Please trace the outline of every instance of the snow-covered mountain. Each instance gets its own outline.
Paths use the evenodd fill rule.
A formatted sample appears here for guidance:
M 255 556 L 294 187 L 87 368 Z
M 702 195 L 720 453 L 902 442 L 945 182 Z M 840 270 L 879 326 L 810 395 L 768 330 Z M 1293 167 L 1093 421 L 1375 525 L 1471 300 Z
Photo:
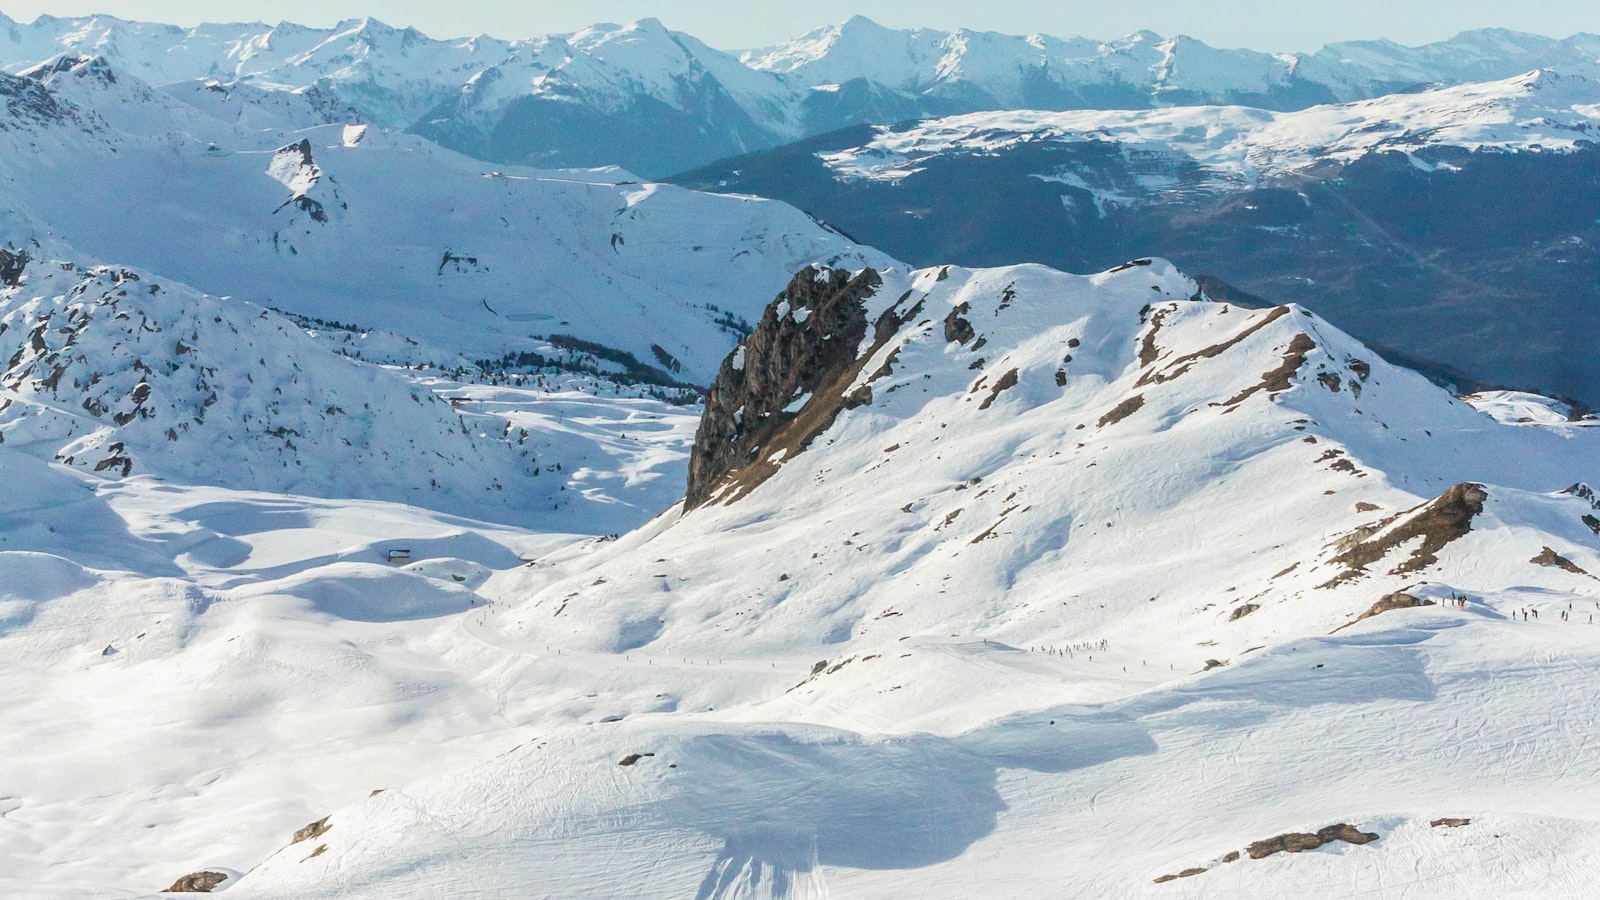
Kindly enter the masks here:
M 803 266 L 821 259 L 883 260 L 781 203 L 701 194 L 643 182 L 621 170 L 495 170 L 415 137 L 366 126 L 257 129 L 217 118 L 157 91 L 96 57 L 63 59 L 19 77 L 0 76 L 12 110 L 0 124 L 0 200 L 4 241 L 40 256 L 138 267 L 218 296 L 231 296 L 312 319 L 405 335 L 415 351 L 375 356 L 382 362 L 463 365 L 522 352 L 548 352 L 550 335 L 565 335 L 624 352 L 678 380 L 705 384 L 761 301 Z
M 1580 360 L 1600 322 L 1587 296 L 1600 272 L 1600 232 L 1592 215 L 1600 162 L 1600 66 L 1533 71 L 1510 79 L 1285 112 L 1233 106 L 1110 111 L 976 113 L 896 126 L 863 127 L 710 166 L 677 179 L 690 187 L 756 193 L 789 201 L 898 257 L 920 265 L 944 260 L 987 265 L 1035 261 L 1074 271 L 1094 271 L 1156 246 L 1225 295 L 1249 302 L 1301 301 L 1365 339 L 1430 364 L 1455 383 L 1527 387 L 1600 403 L 1600 375 Z
M 872 130 L 871 141 L 823 156 L 823 161 L 842 177 L 896 180 L 915 172 L 940 155 L 997 155 L 1024 143 L 1103 143 L 1127 146 L 1131 151 L 1199 164 L 1219 186 L 1256 186 L 1303 174 L 1308 168 L 1347 164 L 1375 152 L 1411 152 L 1452 148 L 1470 151 L 1570 151 L 1596 143 L 1600 133 L 1600 65 L 1537 70 L 1506 79 L 1285 112 L 1241 106 L 1197 106 L 1153 110 L 1048 112 L 1028 110 L 977 113 Z M 1142 187 L 1150 195 L 1170 186 L 1170 174 L 1157 172 Z
M 206 25 L 190 29 L 96 17 L 64 19 L 44 16 L 25 26 L 0 16 L 0 67 L 13 73 L 64 53 L 105 57 L 115 68 L 183 97 L 214 101 L 204 93 L 253 95 L 265 89 L 269 103 L 324 122 L 360 121 L 415 131 L 456 150 L 496 163 L 587 167 L 615 164 L 656 177 L 858 123 L 882 123 L 983 110 L 1144 108 L 1202 104 L 1240 104 L 1283 110 L 1377 96 L 1432 84 L 1493 80 L 1544 67 L 1600 60 L 1600 37 L 1581 34 L 1562 40 L 1497 30 L 1469 31 L 1453 39 L 1413 48 L 1382 41 L 1333 44 L 1311 54 L 1216 49 L 1192 38 L 1140 32 L 1112 41 L 967 31 L 890 30 L 859 16 L 775 47 L 732 56 L 651 19 L 515 41 L 486 37 L 439 41 L 368 18 L 320 30 L 291 24 Z
M 1234 104 L 1291 110 L 1318 103 L 1361 99 L 1432 84 L 1495 80 L 1537 67 L 1595 62 L 1600 56 L 1600 36 L 1581 34 L 1562 40 L 1496 29 L 1469 31 L 1449 40 L 1412 48 L 1385 41 L 1334 43 L 1312 54 L 1216 49 L 1186 35 L 1169 38 L 1144 30 L 1113 41 L 969 31 L 892 30 L 859 16 L 772 48 L 745 53 L 742 59 L 753 68 L 796 76 L 805 84 L 830 90 L 860 78 L 915 95 L 943 99 L 966 106 L 984 102 L 988 108 L 1136 108 L 1167 105 Z
M 1570 735 L 1588 724 L 1582 675 L 1600 661 L 1591 615 L 1600 603 L 1595 428 L 1569 423 L 1504 424 L 1378 356 L 1302 308 L 1250 309 L 1205 300 L 1194 283 L 1160 260 L 1140 260 L 1102 276 L 1068 276 L 1041 268 L 802 273 L 722 368 L 700 431 L 690 502 L 620 540 L 559 551 L 478 588 L 495 603 L 432 633 L 480 668 L 457 688 L 505 718 L 497 756 L 407 783 L 348 784 L 306 819 L 278 826 L 279 850 L 261 863 L 196 847 L 191 868 L 237 877 L 241 897 L 420 896 L 432 893 L 611 895 L 738 897 L 961 895 L 988 890 L 1102 896 L 1314 896 L 1334 886 L 1386 896 L 1584 894 L 1593 811 L 1593 750 Z

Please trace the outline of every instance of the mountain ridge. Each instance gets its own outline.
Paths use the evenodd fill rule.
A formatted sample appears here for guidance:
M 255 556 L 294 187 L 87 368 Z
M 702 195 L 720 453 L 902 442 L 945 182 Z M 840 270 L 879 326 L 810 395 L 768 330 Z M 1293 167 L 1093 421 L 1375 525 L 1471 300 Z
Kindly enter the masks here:
M 1216 49 L 1192 38 L 1139 33 L 1111 41 L 966 31 L 892 30 L 860 18 L 741 56 L 724 53 L 653 19 L 518 40 L 478 37 L 438 40 L 373 19 L 347 20 L 327 29 L 257 23 L 184 28 L 126 21 L 107 16 L 61 19 L 45 16 L 28 25 L 10 24 L 0 42 L 0 66 L 10 72 L 66 52 L 101 54 L 130 74 L 181 95 L 183 82 L 207 81 L 321 95 L 323 115 L 336 122 L 356 117 L 392 129 L 411 129 L 471 155 L 499 163 L 583 166 L 618 164 L 656 178 L 742 152 L 770 147 L 860 122 L 879 123 L 999 108 L 1151 108 L 1176 104 L 1239 103 L 1283 110 L 1363 98 L 1426 85 L 1500 79 L 1533 68 L 1600 59 L 1600 37 L 1580 34 L 1562 40 L 1488 29 L 1413 48 L 1382 42 L 1335 43 L 1309 54 Z M 617 140 L 631 131 L 660 134 L 641 146 Z M 551 115 L 561 120 L 559 129 L 539 124 Z

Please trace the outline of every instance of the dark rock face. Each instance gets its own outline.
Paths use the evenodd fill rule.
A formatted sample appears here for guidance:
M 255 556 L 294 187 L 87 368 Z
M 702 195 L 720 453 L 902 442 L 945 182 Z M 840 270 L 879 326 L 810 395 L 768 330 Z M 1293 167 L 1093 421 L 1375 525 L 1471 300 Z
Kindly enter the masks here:
M 13 252 L 0 247 L 0 287 L 14 287 L 19 285 L 23 271 L 29 259 L 28 255 L 24 252 Z
M 870 354 L 856 355 L 869 326 L 865 303 L 881 287 L 881 278 L 870 268 L 857 273 L 809 268 L 799 273 L 766 311 L 753 332 L 722 366 L 708 394 L 690 462 L 686 509 L 702 505 L 729 479 L 739 480 L 747 491 L 777 470 L 772 455 L 784 449 L 790 456 L 801 451 L 844 409 L 870 402 L 870 390 L 843 395 Z M 890 311 L 878 324 L 878 336 L 886 340 L 900 324 Z M 797 411 L 784 411 L 805 394 L 810 399 Z
M 0 116 L 0 130 L 12 130 L 20 122 L 47 123 L 77 120 L 76 109 L 56 99 L 45 86 L 36 80 L 0 73 L 0 101 L 4 114 Z

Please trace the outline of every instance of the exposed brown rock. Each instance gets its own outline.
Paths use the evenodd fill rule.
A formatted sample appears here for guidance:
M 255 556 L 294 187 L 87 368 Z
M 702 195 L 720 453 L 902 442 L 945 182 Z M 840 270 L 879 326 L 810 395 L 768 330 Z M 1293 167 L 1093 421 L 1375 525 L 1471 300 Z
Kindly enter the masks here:
M 1356 511 L 1360 513 L 1372 512 L 1379 511 L 1382 507 L 1368 502 L 1358 502 L 1355 507 Z
M 1277 320 L 1290 313 L 1290 306 L 1280 306 L 1274 308 L 1265 316 L 1232 338 L 1224 342 L 1210 346 L 1172 361 L 1161 370 L 1148 373 L 1140 379 L 1139 385 L 1169 381 L 1184 374 L 1199 360 L 1213 358 L 1225 352 Z
M 1141 409 L 1145 402 L 1143 395 L 1135 395 L 1120 403 L 1101 418 L 1097 426 L 1103 428 L 1109 425 L 1118 423 Z
M 301 828 L 294 833 L 291 844 L 299 843 L 321 837 L 331 829 L 330 817 L 325 817 Z
M 1329 825 L 1315 833 L 1288 833 L 1252 843 L 1245 850 L 1252 859 L 1261 859 L 1280 852 L 1297 853 L 1316 849 L 1331 842 L 1340 841 L 1358 845 L 1369 843 L 1378 839 L 1380 835 L 1360 831 L 1358 827 L 1348 824 Z
M 1558 568 L 1576 574 L 1594 577 L 1584 569 L 1580 567 L 1568 559 L 1558 554 L 1551 547 L 1543 547 L 1541 553 L 1529 561 L 1540 566 Z
M 1430 503 L 1400 516 L 1401 523 L 1383 532 L 1383 526 L 1362 535 L 1332 561 L 1346 567 L 1346 571 L 1324 586 L 1333 586 L 1365 574 L 1367 567 L 1381 560 L 1399 545 L 1421 538 L 1422 543 L 1412 551 L 1409 557 L 1390 571 L 1391 575 L 1403 575 L 1419 571 L 1437 562 L 1437 554 L 1446 546 L 1470 532 L 1472 520 L 1483 511 L 1488 495 L 1482 484 L 1463 483 L 1451 487 Z
M 845 271 L 808 268 L 797 275 L 767 310 L 751 335 L 742 343 L 743 367 L 734 367 L 734 355 L 724 362 L 710 390 L 690 461 L 686 508 L 702 505 L 726 485 L 731 488 L 724 500 L 735 500 L 777 472 L 776 455 L 793 458 L 829 427 L 842 410 L 872 402 L 870 389 L 848 390 L 866 364 L 894 335 L 907 319 L 920 312 L 921 303 L 903 311 L 904 297 L 875 322 L 873 348 L 858 357 L 856 352 L 868 330 L 865 303 L 881 286 L 881 278 L 870 268 L 854 274 Z M 784 412 L 795 397 L 809 392 L 811 398 L 799 412 Z M 801 323 L 789 312 L 795 309 L 810 312 Z
M 1205 873 L 1208 869 L 1200 867 L 1186 869 L 1176 874 L 1165 875 L 1158 878 L 1154 879 L 1154 883 L 1159 884 L 1167 883 L 1179 879 L 1193 877 Z
M 210 871 L 202 871 L 184 876 L 173 884 L 162 893 L 210 893 L 229 878 L 227 874 Z
M 630 767 L 635 765 L 643 759 L 653 757 L 657 754 L 650 752 L 645 753 L 637 753 L 626 755 L 617 765 L 624 767 Z
M 1252 603 L 1247 603 L 1240 606 L 1233 611 L 1229 618 L 1230 622 L 1238 620 L 1259 610 L 1260 605 Z
M 1439 818 L 1431 821 L 1431 826 L 1436 828 L 1441 827 L 1453 828 L 1462 827 L 1471 824 L 1472 820 L 1469 818 Z
M 1264 390 L 1270 395 L 1288 390 L 1293 385 L 1292 378 L 1304 365 L 1308 354 L 1318 345 L 1305 333 L 1299 333 L 1292 340 L 1279 367 L 1263 374 L 1261 381 L 1231 398 L 1221 405 L 1234 407 L 1256 393 Z
M 975 337 L 976 333 L 969 320 L 963 317 L 970 311 L 970 304 L 962 303 L 952 309 L 945 319 L 944 326 L 944 334 L 947 342 L 953 342 L 964 345 Z
M 1437 605 L 1433 600 L 1423 600 L 1402 592 L 1396 592 L 1382 598 L 1354 621 L 1335 629 L 1334 634 L 1361 621 L 1391 611 Z
M 1019 370 L 1011 369 L 1003 375 L 1000 379 L 992 388 L 990 393 L 980 405 L 979 410 L 986 410 L 991 406 L 1001 393 L 1014 387 L 1019 383 Z
M 1142 367 L 1147 367 L 1157 361 L 1160 350 L 1156 343 L 1156 338 L 1163 325 L 1166 315 L 1172 312 L 1172 307 L 1153 312 L 1148 329 L 1143 336 L 1139 356 L 1139 362 Z M 1144 384 L 1145 380 L 1141 379 L 1140 385 Z M 1146 375 L 1144 379 L 1148 379 L 1151 375 Z

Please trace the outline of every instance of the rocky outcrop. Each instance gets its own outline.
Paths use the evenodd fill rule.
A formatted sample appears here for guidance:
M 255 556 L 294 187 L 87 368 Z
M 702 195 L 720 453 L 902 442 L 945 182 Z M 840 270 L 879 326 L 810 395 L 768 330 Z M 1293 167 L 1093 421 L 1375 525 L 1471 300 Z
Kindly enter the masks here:
M 1567 558 L 1558 554 L 1551 548 L 1547 546 L 1542 548 L 1542 552 L 1531 559 L 1531 563 L 1545 567 L 1558 568 L 1571 573 L 1587 576 L 1591 574 Z
M 1376 833 L 1362 832 L 1358 827 L 1348 824 L 1338 824 L 1325 827 L 1314 833 L 1288 833 L 1252 843 L 1245 850 L 1252 859 L 1260 859 L 1281 852 L 1297 853 L 1316 849 L 1324 845 L 1338 841 L 1359 845 L 1369 843 L 1380 838 Z
M 1363 536 L 1332 560 L 1347 570 L 1325 586 L 1330 586 L 1362 576 L 1369 566 L 1382 560 L 1393 550 L 1420 537 L 1421 541 L 1407 558 L 1389 572 L 1393 575 L 1404 575 L 1422 570 L 1438 562 L 1438 554 L 1444 547 L 1469 533 L 1473 519 L 1483 512 L 1488 493 L 1482 484 L 1462 483 L 1448 489 L 1433 501 L 1407 514 L 1398 525 Z
M 63 101 L 59 101 L 44 85 L 34 79 L 0 73 L 0 105 L 5 113 L 0 116 L 0 131 L 12 130 L 25 122 L 45 124 L 77 120 L 76 109 Z
M 291 844 L 295 844 L 318 838 L 331 830 L 330 817 L 325 817 L 301 828 L 294 833 Z
M 1359 622 L 1391 611 L 1437 605 L 1434 600 L 1423 600 L 1403 592 L 1396 592 L 1382 598 L 1355 620 L 1334 630 L 1336 633 Z
M 808 268 L 799 273 L 768 308 L 749 338 L 724 362 L 708 394 L 689 467 L 686 509 L 704 504 L 728 482 L 737 480 L 739 496 L 776 472 L 777 461 L 803 451 L 814 437 L 830 426 L 840 411 L 871 402 L 869 387 L 847 393 L 873 351 L 857 354 L 869 327 L 866 304 L 882 284 L 880 276 L 870 268 L 857 272 Z M 886 342 L 904 321 L 892 308 L 875 323 L 877 343 Z
M 212 871 L 202 871 L 187 875 L 179 879 L 162 893 L 211 893 L 230 877 L 226 874 Z
M 1379 834 L 1361 831 L 1356 825 L 1342 823 L 1327 826 L 1314 833 L 1286 833 L 1251 843 L 1244 851 L 1252 860 L 1258 860 L 1281 852 L 1298 853 L 1317 849 L 1325 845 L 1340 841 L 1357 845 L 1363 845 L 1379 839 Z M 1163 884 L 1204 874 L 1215 866 L 1194 866 L 1175 873 L 1167 874 L 1154 879 L 1154 884 Z M 1232 864 L 1242 859 L 1240 851 L 1231 851 L 1220 858 L 1219 864 Z M 1433 822 L 1435 827 L 1445 823 L 1466 824 L 1469 820 L 1443 819 Z
M 279 210 L 292 206 L 307 214 L 313 221 L 324 224 L 328 221 L 324 204 L 308 195 L 322 180 L 323 172 L 313 159 L 310 139 L 304 139 L 297 143 L 285 146 L 277 150 L 266 172 L 290 190 L 293 196 L 280 206 Z

